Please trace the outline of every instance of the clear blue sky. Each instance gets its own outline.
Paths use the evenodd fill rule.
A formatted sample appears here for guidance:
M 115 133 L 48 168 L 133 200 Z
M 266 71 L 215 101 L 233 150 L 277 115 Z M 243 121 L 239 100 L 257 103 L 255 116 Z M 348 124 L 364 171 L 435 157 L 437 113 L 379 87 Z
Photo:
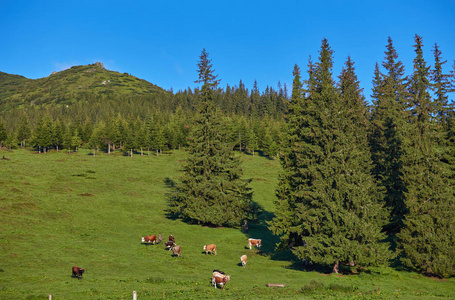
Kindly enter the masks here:
M 75 65 L 83 65 L 101 61 L 108 70 L 130 73 L 164 88 L 178 90 L 198 86 L 194 82 L 197 78 L 197 62 L 202 49 L 206 48 L 223 87 L 237 85 L 241 79 L 250 90 L 256 78 L 261 92 L 268 85 L 276 88 L 279 80 L 291 90 L 293 65 L 297 63 L 301 68 L 305 79 L 308 59 L 310 55 L 317 60 L 322 38 L 327 38 L 334 52 L 334 77 L 338 76 L 348 55 L 354 60 L 358 77 L 368 99 L 371 92 L 371 82 L 375 63 L 383 61 L 388 35 L 392 38 L 400 58 L 405 65 L 407 75 L 412 69 L 414 34 L 423 36 L 425 58 L 429 64 L 433 65 L 433 55 L 431 51 L 435 43 L 439 45 L 444 59 L 448 60 L 444 71 L 450 72 L 455 56 L 455 0 L 351 1 L 302 1 L 292 0 L 270 1 L 261 0 L 199 1 L 126 1 L 68 0 L 48 1 L 0 0 L 0 71 L 36 79 Z

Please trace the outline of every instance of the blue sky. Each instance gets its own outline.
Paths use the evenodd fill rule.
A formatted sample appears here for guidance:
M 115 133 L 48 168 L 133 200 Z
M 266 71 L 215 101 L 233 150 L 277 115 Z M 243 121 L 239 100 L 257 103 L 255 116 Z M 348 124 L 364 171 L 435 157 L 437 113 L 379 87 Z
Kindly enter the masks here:
M 221 80 L 221 87 L 238 85 L 240 80 L 251 90 L 255 79 L 261 91 L 268 85 L 276 88 L 279 81 L 291 90 L 293 65 L 297 63 L 301 67 L 304 79 L 309 56 L 317 60 L 322 38 L 327 38 L 334 53 L 334 77 L 338 76 L 348 55 L 353 59 L 361 85 L 368 99 L 371 92 L 371 82 L 375 63 L 383 61 L 388 35 L 392 38 L 400 59 L 405 65 L 407 75 L 412 69 L 414 34 L 423 36 L 425 58 L 429 64 L 433 64 L 432 50 L 435 43 L 439 45 L 444 59 L 448 61 L 444 71 L 449 72 L 455 59 L 455 0 L 430 1 L 416 0 L 390 1 L 302 1 L 292 0 L 270 1 L 243 0 L 217 1 L 110 1 L 82 0 L 48 1 L 0 0 L 0 71 L 36 79 L 75 65 L 83 65 L 100 61 L 110 70 L 128 73 L 151 82 L 166 89 L 178 90 L 196 86 L 198 58 L 203 48 L 208 51 L 216 73 Z

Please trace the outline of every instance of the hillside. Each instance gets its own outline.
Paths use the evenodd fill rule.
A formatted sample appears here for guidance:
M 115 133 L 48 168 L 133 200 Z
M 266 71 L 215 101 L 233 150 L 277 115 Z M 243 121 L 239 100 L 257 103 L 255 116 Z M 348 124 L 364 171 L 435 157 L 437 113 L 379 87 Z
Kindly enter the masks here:
M 104 69 L 102 62 L 93 64 L 81 66 L 74 66 L 69 69 L 58 72 L 54 72 L 47 77 L 34 80 L 26 78 L 22 76 L 9 74 L 0 72 L 0 105 L 5 109 L 10 109 L 25 104 L 68 104 L 77 100 L 81 100 L 89 98 L 98 98 L 104 95 L 129 96 L 144 95 L 165 92 L 163 89 L 145 80 L 140 79 L 127 73 L 121 73 Z
M 50 293 L 53 299 L 132 299 L 132 292 L 137 291 L 139 299 L 377 299 L 455 299 L 455 278 L 439 280 L 403 270 L 385 267 L 371 267 L 359 273 L 332 274 L 314 270 L 306 270 L 288 251 L 276 252 L 275 248 L 278 238 L 269 230 L 266 222 L 273 216 L 275 195 L 280 169 L 279 161 L 259 156 L 241 155 L 245 178 L 252 178 L 253 200 L 264 209 L 257 223 L 250 223 L 248 234 L 234 228 L 220 228 L 192 225 L 167 215 L 167 201 L 173 185 L 180 176 L 181 163 L 187 156 L 186 152 L 177 150 L 171 155 L 126 157 L 119 153 L 90 155 L 86 149 L 71 153 L 51 151 L 41 155 L 24 149 L 9 151 L 0 148 L 0 157 L 5 156 L 9 160 L 0 160 L 2 175 L 0 181 L 0 299 L 47 299 Z M 157 245 L 141 245 L 141 236 L 160 233 L 165 242 L 171 233 L 182 248 L 182 257 L 172 257 L 172 253 L 165 250 L 164 243 Z M 230 275 L 231 279 L 223 290 L 214 289 L 210 281 L 213 269 L 219 269 Z M 82 279 L 71 278 L 71 269 L 74 264 L 87 269 Z M 249 237 L 263 239 L 261 250 L 247 248 L 247 241 Z M 210 243 L 217 244 L 217 255 L 204 255 L 203 246 Z M 240 266 L 240 255 L 249 255 L 245 269 Z M 266 283 L 286 283 L 285 288 L 266 287 Z

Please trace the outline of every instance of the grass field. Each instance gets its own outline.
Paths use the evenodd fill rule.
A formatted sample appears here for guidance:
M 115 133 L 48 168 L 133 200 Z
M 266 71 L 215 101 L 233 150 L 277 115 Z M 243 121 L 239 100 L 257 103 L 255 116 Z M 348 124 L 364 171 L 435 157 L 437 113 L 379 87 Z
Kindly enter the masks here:
M 246 178 L 253 178 L 254 201 L 261 205 L 264 210 L 260 223 L 251 225 L 248 235 L 237 229 L 203 227 L 168 218 L 166 214 L 166 198 L 174 181 L 178 180 L 180 163 L 186 157 L 184 152 L 151 157 L 136 155 L 132 158 L 105 154 L 93 156 L 86 150 L 77 153 L 53 152 L 38 154 L 20 148 L 11 152 L 0 150 L 0 157 L 10 158 L 0 162 L 0 299 L 48 299 L 50 293 L 56 299 L 132 299 L 132 292 L 137 291 L 139 299 L 382 299 L 455 299 L 455 279 L 440 280 L 390 268 L 371 268 L 357 275 L 338 275 L 304 271 L 288 252 L 277 253 L 273 250 L 278 240 L 267 228 L 265 221 L 272 216 L 279 163 L 259 156 L 242 156 Z M 162 233 L 164 241 L 171 233 L 182 248 L 182 258 L 172 257 L 170 252 L 164 250 L 164 245 L 141 245 L 141 236 Z M 221 269 L 232 277 L 224 290 L 214 289 L 210 283 L 212 269 Z M 263 238 L 262 252 L 247 249 L 247 237 Z M 74 264 L 87 269 L 81 280 L 71 277 L 71 268 Z M 204 255 L 202 247 L 210 242 L 217 245 L 218 255 Z M 246 268 L 240 267 L 240 257 L 243 253 L 249 256 Z M 266 283 L 286 283 L 284 288 L 266 287 Z

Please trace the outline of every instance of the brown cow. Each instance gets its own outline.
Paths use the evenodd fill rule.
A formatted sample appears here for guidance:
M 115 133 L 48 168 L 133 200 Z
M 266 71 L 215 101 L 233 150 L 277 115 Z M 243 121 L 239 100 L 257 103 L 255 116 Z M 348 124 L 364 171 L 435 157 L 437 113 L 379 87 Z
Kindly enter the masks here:
M 180 257 L 181 255 L 181 247 L 180 245 L 176 245 L 175 247 L 174 245 L 173 252 L 173 256 L 177 256 Z
M 203 250 L 207 251 L 206 252 L 206 256 L 209 251 L 212 255 L 212 253 L 216 253 L 214 254 L 217 255 L 216 245 L 214 244 L 208 244 L 210 245 L 205 245 L 203 246 Z
M 224 286 L 230 280 L 230 276 L 229 275 L 225 275 L 215 271 L 213 272 L 212 281 L 212 286 L 213 284 L 216 290 L 216 286 L 219 285 L 222 290 Z
M 259 250 L 262 245 L 262 240 L 260 239 L 256 239 L 250 238 L 249 237 L 248 242 L 249 249 L 252 249 L 252 246 L 256 246 Z
M 86 270 L 77 266 L 73 266 L 72 269 L 72 277 L 75 277 L 80 279 L 80 277 L 81 279 L 84 272 Z
M 169 241 L 171 241 L 175 243 L 175 237 L 174 239 L 173 235 L 170 235 L 169 237 Z
M 243 267 L 245 267 L 247 262 L 247 255 L 242 255 L 240 259 L 241 259 L 242 268 Z
M 152 235 L 148 236 L 142 237 L 142 243 L 150 243 L 155 244 L 157 240 L 157 239 L 156 235 Z

